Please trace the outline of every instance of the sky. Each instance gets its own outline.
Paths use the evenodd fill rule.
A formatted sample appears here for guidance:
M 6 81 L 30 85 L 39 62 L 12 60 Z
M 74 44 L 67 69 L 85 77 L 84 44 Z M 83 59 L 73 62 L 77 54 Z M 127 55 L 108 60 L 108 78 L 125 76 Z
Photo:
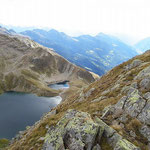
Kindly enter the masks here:
M 109 33 L 115 34 L 119 36 L 133 37 L 137 40 L 150 36 L 150 0 L 0 0 L 0 24 L 19 26 L 27 26 L 44 27 L 53 28 L 60 31 L 65 31 L 69 34 L 78 33 L 91 34 L 95 34 L 100 32 Z

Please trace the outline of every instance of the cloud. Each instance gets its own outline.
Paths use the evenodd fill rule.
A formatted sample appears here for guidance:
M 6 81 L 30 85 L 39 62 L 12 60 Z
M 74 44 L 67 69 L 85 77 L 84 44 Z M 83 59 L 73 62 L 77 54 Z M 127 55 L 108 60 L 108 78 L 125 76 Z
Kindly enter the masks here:
M 83 32 L 89 33 L 104 32 L 111 32 L 123 33 L 135 36 L 140 36 L 142 37 L 150 35 L 150 29 L 149 31 L 150 23 L 150 19 L 149 21 L 150 16 L 149 9 L 150 4 L 149 0 L 2 0 L 0 7 L 0 23 L 21 26 L 36 26 L 49 27 L 54 28 L 60 30 L 62 29 L 67 30 L 77 30 Z

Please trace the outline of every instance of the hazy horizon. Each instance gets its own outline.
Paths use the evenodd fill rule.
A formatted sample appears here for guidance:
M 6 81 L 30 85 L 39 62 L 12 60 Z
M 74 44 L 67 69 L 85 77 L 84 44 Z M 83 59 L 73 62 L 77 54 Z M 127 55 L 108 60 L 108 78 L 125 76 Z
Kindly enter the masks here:
M 132 36 L 126 35 L 128 34 L 118 33 L 110 33 L 104 32 L 100 31 L 102 32 L 92 33 L 86 33 L 79 31 L 69 31 L 64 29 L 63 31 L 63 29 L 61 30 L 53 28 L 47 27 L 30 26 L 17 26 L 6 24 L 2 24 L 0 21 L 0 26 L 1 26 L 8 29 L 14 29 L 17 33 L 28 30 L 41 29 L 47 31 L 51 30 L 52 29 L 56 30 L 60 32 L 63 32 L 68 35 L 72 37 L 77 37 L 81 35 L 89 35 L 94 36 L 100 33 L 103 33 L 109 35 L 115 36 L 119 39 L 126 43 L 126 44 L 133 45 L 142 40 L 148 37 L 150 37 L 150 36 L 145 37 L 141 38 L 137 38 Z
M 25 0 L 27 1 L 21 0 L 6 0 L 1 2 L 0 9 L 0 23 L 6 25 L 25 27 L 50 28 L 56 29 L 56 30 L 65 32 L 69 35 L 73 35 L 73 36 L 81 34 L 87 34 L 94 35 L 100 32 L 115 35 L 125 40 L 126 40 L 132 44 L 142 39 L 150 36 L 150 32 L 149 28 L 150 26 L 150 22 L 148 18 L 150 18 L 149 8 L 150 2 L 149 0 L 112 0 L 114 1 L 108 0 L 54 0 Z

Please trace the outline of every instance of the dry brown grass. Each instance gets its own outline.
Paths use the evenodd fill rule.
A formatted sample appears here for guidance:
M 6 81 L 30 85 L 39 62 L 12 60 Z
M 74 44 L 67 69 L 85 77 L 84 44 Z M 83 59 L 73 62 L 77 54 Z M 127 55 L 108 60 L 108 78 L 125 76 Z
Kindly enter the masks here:
M 24 147 L 24 150 L 26 150 L 30 148 L 31 147 L 38 149 L 42 147 L 43 142 L 37 140 L 41 137 L 45 135 L 46 131 L 45 127 L 48 123 L 49 126 L 54 125 L 58 122 L 65 112 L 69 109 L 75 109 L 86 112 L 90 113 L 93 116 L 98 115 L 96 116 L 101 116 L 101 113 L 104 108 L 109 105 L 112 105 L 118 102 L 118 100 L 124 95 L 119 95 L 121 90 L 123 86 L 129 85 L 133 82 L 133 78 L 137 75 L 137 73 L 150 64 L 145 64 L 145 65 L 141 67 L 137 67 L 138 69 L 133 68 L 129 75 L 125 75 L 127 72 L 124 68 L 133 61 L 133 59 L 140 59 L 145 62 L 150 61 L 150 52 L 147 54 L 141 55 L 136 57 L 116 67 L 109 72 L 103 76 L 102 76 L 100 80 L 94 82 L 84 89 L 83 92 L 84 93 L 88 92 L 91 88 L 95 88 L 95 89 L 90 96 L 85 99 L 85 101 L 79 102 L 77 101 L 79 98 L 80 91 L 76 92 L 74 92 L 78 90 L 68 92 L 68 95 L 66 100 L 61 104 L 57 106 L 57 114 L 48 118 L 44 119 L 46 120 L 41 121 L 40 126 L 34 129 L 31 134 L 27 136 L 27 139 L 20 144 L 21 139 L 15 143 L 10 147 L 13 147 L 19 150 L 20 147 Z M 116 125 L 112 125 L 112 127 L 125 137 L 128 140 L 134 143 L 138 146 L 139 146 L 144 150 L 146 150 L 146 146 L 145 146 L 147 141 L 139 134 L 138 130 L 141 126 L 141 125 L 140 121 L 134 118 L 129 118 L 129 119 L 124 129 L 120 127 L 122 126 Z M 92 103 L 90 102 L 93 100 L 101 96 L 101 93 L 109 88 L 113 87 L 118 79 L 119 74 L 124 74 L 124 80 L 120 81 L 120 88 L 114 91 L 107 94 L 107 98 L 98 102 Z M 101 145 L 102 149 L 107 150 L 112 150 L 112 149 L 108 144 L 106 139 L 102 137 Z M 132 130 L 136 133 L 137 137 L 133 140 L 129 135 L 129 131 L 130 131 Z M 108 125 L 109 123 L 110 125 L 114 118 L 110 114 L 107 118 Z M 79 84 L 78 88 L 81 88 L 83 85 L 83 83 L 76 83 L 75 85 Z M 99 114 L 94 113 L 99 111 Z M 37 145 L 39 146 L 34 146 Z
M 141 129 L 139 128 L 143 125 L 142 124 L 138 119 L 135 118 L 131 120 L 126 126 L 128 130 L 134 130 L 132 131 L 136 130 L 134 131 Z
M 110 126 L 112 127 L 112 128 L 118 132 L 122 132 L 122 127 L 120 125 L 116 124 Z

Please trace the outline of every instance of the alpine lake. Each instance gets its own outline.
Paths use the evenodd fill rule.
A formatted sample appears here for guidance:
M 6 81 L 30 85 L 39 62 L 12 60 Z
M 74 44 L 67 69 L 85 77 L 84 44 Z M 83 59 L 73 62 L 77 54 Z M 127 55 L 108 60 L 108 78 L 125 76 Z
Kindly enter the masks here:
M 1 95 L 0 96 L 0 139 L 4 138 L 9 139 L 13 138 L 19 131 L 25 130 L 27 126 L 31 126 L 42 117 L 45 113 L 49 112 L 52 108 L 56 106 L 60 103 L 62 99 L 60 96 L 50 97 L 39 97 L 33 94 L 22 93 L 16 92 L 7 92 Z M 62 83 L 64 82 L 60 83 L 47 85 L 51 88 L 56 89 L 64 89 L 69 88 L 69 87 L 68 83 Z

